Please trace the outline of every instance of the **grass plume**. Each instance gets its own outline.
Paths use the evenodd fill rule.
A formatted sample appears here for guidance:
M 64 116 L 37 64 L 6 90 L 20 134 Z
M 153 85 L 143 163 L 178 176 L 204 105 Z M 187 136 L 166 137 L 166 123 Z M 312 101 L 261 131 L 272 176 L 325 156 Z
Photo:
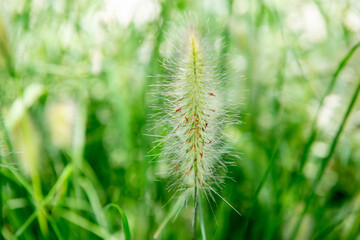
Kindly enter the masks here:
M 226 151 L 224 147 L 223 130 L 225 126 L 231 123 L 225 101 L 223 85 L 227 76 L 219 73 L 220 61 L 216 56 L 215 47 L 208 36 L 208 32 L 191 16 L 189 21 L 185 21 L 177 29 L 176 33 L 169 34 L 168 43 L 171 47 L 172 52 L 162 63 L 168 74 L 164 76 L 162 84 L 158 85 L 164 103 L 161 107 L 160 116 L 162 116 L 161 127 L 167 127 L 166 135 L 161 139 L 159 144 L 163 144 L 162 148 L 161 157 L 169 162 L 168 174 L 170 181 L 169 189 L 174 190 L 182 205 L 190 198 L 194 198 L 194 214 L 193 223 L 194 229 L 193 238 L 196 238 L 198 194 L 203 193 L 209 201 L 209 196 L 214 199 L 213 195 L 221 196 L 215 191 L 223 186 L 226 169 L 226 164 L 222 159 L 222 154 Z

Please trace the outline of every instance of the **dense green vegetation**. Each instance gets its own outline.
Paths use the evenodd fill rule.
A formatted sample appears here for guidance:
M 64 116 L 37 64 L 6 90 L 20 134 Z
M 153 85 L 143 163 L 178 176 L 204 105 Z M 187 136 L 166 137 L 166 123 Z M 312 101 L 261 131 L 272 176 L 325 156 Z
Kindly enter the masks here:
M 151 158 L 162 149 L 151 150 L 155 144 L 154 132 L 151 128 L 152 103 L 161 101 L 151 94 L 150 85 L 158 81 L 158 76 L 165 73 L 160 63 L 168 46 L 164 36 L 174 18 L 190 12 L 207 21 L 214 38 L 223 38 L 225 45 L 220 51 L 226 56 L 221 63 L 222 71 L 230 73 L 231 102 L 242 124 L 226 128 L 228 144 L 233 147 L 233 154 L 239 156 L 230 167 L 226 184 L 220 194 L 240 212 L 241 217 L 220 198 L 215 196 L 216 203 L 203 201 L 201 205 L 202 217 L 198 227 L 198 238 L 206 234 L 207 239 L 360 239 L 360 106 L 358 96 L 360 85 L 360 3 L 356 0 L 331 1 L 327 0 L 261 0 L 257 1 L 237 0 L 193 1 L 189 0 L 161 1 L 151 0 L 135 1 L 95 0 L 1 0 L 0 8 L 0 239 L 126 239 L 151 239 L 172 211 L 174 201 L 169 201 L 174 193 L 167 190 L 168 180 L 160 174 L 167 163 Z M 187 206 L 160 231 L 159 239 L 191 239 L 192 203 Z

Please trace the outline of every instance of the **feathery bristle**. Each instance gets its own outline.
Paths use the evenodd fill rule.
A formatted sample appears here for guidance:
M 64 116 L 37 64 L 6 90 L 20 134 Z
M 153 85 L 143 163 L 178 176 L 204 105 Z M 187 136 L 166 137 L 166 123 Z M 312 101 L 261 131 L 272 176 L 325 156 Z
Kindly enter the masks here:
M 219 73 L 212 49 L 205 32 L 201 31 L 197 21 L 192 21 L 184 24 L 184 27 L 179 29 L 175 37 L 168 37 L 169 43 L 173 47 L 171 56 L 164 60 L 163 66 L 169 74 L 163 78 L 163 83 L 158 85 L 165 105 L 162 110 L 164 115 L 160 125 L 169 127 L 168 134 L 159 142 L 164 144 L 161 154 L 164 159 L 169 159 L 171 184 L 169 188 L 185 195 L 185 199 L 194 193 L 190 190 L 195 187 L 211 195 L 214 187 L 221 187 L 226 167 L 225 163 L 220 159 L 223 152 L 223 129 L 228 122 L 224 102 L 224 93 L 220 87 L 224 77 Z

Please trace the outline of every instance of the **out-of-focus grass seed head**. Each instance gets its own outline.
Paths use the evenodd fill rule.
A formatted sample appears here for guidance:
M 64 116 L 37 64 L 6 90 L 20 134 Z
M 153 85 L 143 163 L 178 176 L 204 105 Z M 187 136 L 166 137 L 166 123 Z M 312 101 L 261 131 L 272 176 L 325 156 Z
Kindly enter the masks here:
M 174 23 L 172 30 L 167 34 L 167 43 L 170 47 L 170 52 L 163 61 L 163 66 L 166 72 L 156 90 L 164 102 L 158 107 L 161 115 L 155 115 L 154 119 L 159 128 L 166 128 L 165 135 L 158 141 L 161 148 L 160 158 L 167 160 L 169 164 L 167 170 L 170 181 L 169 189 L 174 190 L 186 201 L 194 192 L 194 187 L 211 196 L 211 192 L 223 185 L 226 168 L 226 164 L 221 157 L 227 151 L 224 147 L 223 129 L 232 122 L 227 113 L 226 94 L 223 86 L 227 76 L 219 70 L 220 56 L 215 52 L 216 44 L 209 35 L 208 26 L 201 25 L 198 19 L 193 16 L 186 16 L 186 20 L 182 19 L 179 23 Z

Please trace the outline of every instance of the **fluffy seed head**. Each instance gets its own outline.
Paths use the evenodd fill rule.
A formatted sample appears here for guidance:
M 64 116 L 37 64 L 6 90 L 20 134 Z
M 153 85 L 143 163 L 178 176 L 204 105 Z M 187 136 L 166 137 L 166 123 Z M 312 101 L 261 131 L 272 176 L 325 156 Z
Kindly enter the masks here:
M 185 194 L 185 200 L 194 193 L 194 186 L 206 193 L 211 193 L 215 187 L 221 187 L 226 167 L 220 156 L 224 151 L 223 146 L 223 129 L 228 122 L 224 100 L 224 92 L 221 86 L 225 76 L 218 69 L 218 61 L 215 56 L 214 48 L 205 31 L 200 28 L 198 23 L 193 19 L 177 29 L 177 34 L 173 34 L 168 37 L 168 43 L 172 49 L 170 56 L 164 60 L 163 65 L 168 74 L 163 77 L 162 83 L 158 85 L 160 93 L 164 100 L 164 105 L 161 110 L 163 117 L 158 123 L 163 127 L 167 127 L 166 136 L 159 141 L 164 144 L 161 154 L 164 159 L 168 160 L 171 183 L 170 188 L 181 194 Z

